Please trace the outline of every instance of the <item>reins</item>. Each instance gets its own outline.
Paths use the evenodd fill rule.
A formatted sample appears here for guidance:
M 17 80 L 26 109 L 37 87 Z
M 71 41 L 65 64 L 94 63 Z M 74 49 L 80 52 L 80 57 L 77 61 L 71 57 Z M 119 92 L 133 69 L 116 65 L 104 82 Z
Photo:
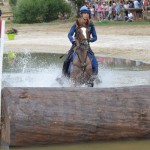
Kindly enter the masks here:
M 87 57 L 87 53 L 85 59 L 83 63 L 82 62 L 77 52 L 77 55 L 79 59 L 81 66 L 81 67 L 83 71 L 84 74 L 84 70 L 85 71 L 87 66 L 86 63 Z

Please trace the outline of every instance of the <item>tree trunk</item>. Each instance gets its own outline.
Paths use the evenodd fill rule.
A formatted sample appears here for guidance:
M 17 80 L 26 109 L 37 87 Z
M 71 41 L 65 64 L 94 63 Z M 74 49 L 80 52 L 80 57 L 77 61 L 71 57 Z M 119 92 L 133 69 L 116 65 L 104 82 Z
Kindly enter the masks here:
M 74 0 L 70 0 L 70 1 L 72 8 L 73 15 L 74 17 L 77 16 L 78 8 L 77 9 L 76 1 Z
M 124 138 L 146 138 L 150 137 L 150 86 L 137 86 L 133 87 L 111 88 L 3 88 L 2 93 L 2 143 L 11 146 L 45 145 L 55 143 L 69 143 L 93 141 L 108 140 L 116 140 Z

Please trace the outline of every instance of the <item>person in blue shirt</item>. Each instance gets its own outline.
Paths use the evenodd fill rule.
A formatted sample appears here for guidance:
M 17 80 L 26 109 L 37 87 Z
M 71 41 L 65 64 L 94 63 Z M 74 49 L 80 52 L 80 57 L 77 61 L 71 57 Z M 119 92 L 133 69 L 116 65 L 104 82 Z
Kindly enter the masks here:
M 63 69 L 63 74 L 66 76 L 68 76 L 68 69 L 72 56 L 74 52 L 74 48 L 77 46 L 74 35 L 75 35 L 76 31 L 76 23 L 74 23 L 71 28 L 68 34 L 68 37 L 70 41 L 72 44 L 71 49 L 69 51 L 65 61 L 64 60 Z M 90 11 L 86 6 L 82 6 L 80 9 L 81 20 L 82 18 L 84 22 L 89 21 L 89 25 L 90 35 L 91 35 L 89 40 L 89 44 L 91 42 L 95 42 L 97 40 L 97 36 L 95 28 L 93 23 L 90 19 Z M 90 45 L 88 51 L 88 56 L 89 56 L 92 62 L 93 75 L 97 75 L 98 73 L 98 64 L 95 56 L 93 52 L 90 47 Z

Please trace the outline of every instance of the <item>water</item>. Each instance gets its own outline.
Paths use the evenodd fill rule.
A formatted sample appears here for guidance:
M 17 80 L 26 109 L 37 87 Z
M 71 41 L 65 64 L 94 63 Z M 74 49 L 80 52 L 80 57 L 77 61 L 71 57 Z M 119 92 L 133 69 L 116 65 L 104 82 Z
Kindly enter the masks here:
M 5 87 L 62 87 L 56 80 L 57 77 L 61 76 L 61 71 L 63 62 L 65 58 L 59 59 L 60 55 L 56 54 L 31 54 L 27 52 L 24 54 L 16 54 L 16 58 L 12 60 L 8 59 L 8 55 L 4 55 L 3 67 L 3 71 L 2 86 Z M 150 85 L 150 64 L 145 64 L 139 61 L 124 60 L 117 58 L 110 58 L 98 57 L 97 59 L 99 62 L 99 76 L 102 80 L 101 84 L 94 86 L 99 88 L 104 87 L 119 87 L 123 86 L 144 85 Z M 40 147 L 22 148 L 9 148 L 14 150 L 50 150 L 48 149 L 55 150 L 95 150 L 134 150 L 132 149 L 141 150 L 150 150 L 150 140 L 128 140 L 130 141 L 106 142 L 80 144 L 58 145 L 46 146 Z M 71 84 L 66 80 L 63 86 L 66 87 L 71 87 Z M 7 147 L 3 148 L 0 150 L 6 149 L 4 150 L 10 149 Z
M 15 59 L 13 60 L 8 60 L 8 59 L 7 55 L 4 56 L 3 71 L 3 79 L 2 86 L 5 87 L 5 86 L 10 87 L 46 87 L 71 87 L 71 83 L 67 80 L 64 79 L 65 81 L 64 85 L 60 85 L 56 80 L 56 78 L 61 76 L 62 65 L 65 58 L 61 59 L 60 60 L 60 55 L 56 54 L 34 54 L 27 53 L 23 54 L 17 54 Z M 103 79 L 102 80 L 102 83 L 98 85 L 95 85 L 95 87 L 117 87 L 124 86 L 145 85 L 149 85 L 150 83 L 150 65 L 138 61 L 124 60 L 117 58 L 108 58 L 98 57 L 99 65 L 99 78 Z

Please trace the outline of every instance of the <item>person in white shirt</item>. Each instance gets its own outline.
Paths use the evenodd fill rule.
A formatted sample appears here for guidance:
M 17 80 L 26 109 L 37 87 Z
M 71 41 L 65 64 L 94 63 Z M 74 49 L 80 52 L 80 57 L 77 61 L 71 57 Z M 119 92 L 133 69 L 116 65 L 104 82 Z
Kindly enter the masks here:
M 140 5 L 141 4 L 137 1 L 139 0 L 134 0 L 134 8 L 140 8 L 139 4 Z
M 109 20 L 114 18 L 113 17 L 112 11 L 113 13 L 112 3 L 110 1 L 108 9 L 108 18 Z
M 128 16 L 125 16 L 125 21 L 130 22 L 134 21 L 133 20 L 133 15 L 130 10 L 129 12 L 128 10 Z
M 139 9 L 140 8 L 140 4 L 138 0 L 134 0 L 134 7 L 135 9 Z M 136 10 L 134 14 L 135 19 L 138 20 L 139 18 L 140 10 Z

